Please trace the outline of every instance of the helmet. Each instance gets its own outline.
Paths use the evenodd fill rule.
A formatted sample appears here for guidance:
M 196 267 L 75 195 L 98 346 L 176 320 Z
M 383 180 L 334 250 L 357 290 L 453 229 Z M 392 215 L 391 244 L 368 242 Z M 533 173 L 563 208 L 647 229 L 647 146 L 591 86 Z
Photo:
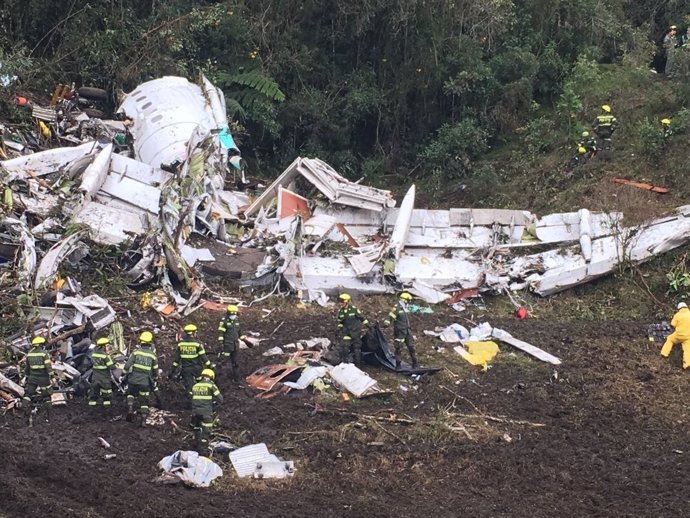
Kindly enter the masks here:
M 584 146 L 579 146 L 578 149 L 578 153 L 580 154 L 584 154 L 588 151 L 587 150 Z
M 208 369 L 203 369 L 201 373 L 201 377 L 207 377 L 211 379 L 212 381 L 215 377 L 215 375 L 214 370 L 206 368 Z
M 40 336 L 37 336 L 33 338 L 31 342 L 32 345 L 41 345 L 46 343 L 46 339 L 44 337 Z
M 611 111 L 611 107 L 608 105 L 604 105 L 601 107 L 604 112 L 610 113 Z
M 350 295 L 346 293 L 342 293 L 339 297 L 339 300 L 343 302 L 346 302 L 351 300 L 351 296 Z
M 406 292 L 402 292 L 399 297 L 401 300 L 408 301 L 412 300 L 412 296 L 410 293 Z
M 686 303 L 685 302 L 681 302 L 677 304 L 677 309 L 686 308 L 688 307 Z
M 581 136 L 584 137 L 589 137 L 589 135 L 590 135 L 588 131 L 583 131 Z
M 235 305 L 228 305 L 227 308 L 227 312 L 230 313 L 237 313 L 238 311 L 238 307 Z
M 191 323 L 184 326 L 183 330 L 188 333 L 196 332 L 198 328 L 197 327 L 195 324 L 191 324 Z
M 677 26 L 675 25 L 671 25 L 670 28 L 670 30 L 676 30 L 677 28 Z
M 142 332 L 138 340 L 142 343 L 149 343 L 153 342 L 154 337 L 153 334 L 149 331 L 146 331 Z
M 664 125 L 669 125 L 671 124 L 671 120 L 667 118 L 663 118 L 665 119 L 661 119 L 661 124 Z
M 96 342 L 97 345 L 102 346 L 107 345 L 109 342 L 109 338 L 105 337 L 100 337 Z

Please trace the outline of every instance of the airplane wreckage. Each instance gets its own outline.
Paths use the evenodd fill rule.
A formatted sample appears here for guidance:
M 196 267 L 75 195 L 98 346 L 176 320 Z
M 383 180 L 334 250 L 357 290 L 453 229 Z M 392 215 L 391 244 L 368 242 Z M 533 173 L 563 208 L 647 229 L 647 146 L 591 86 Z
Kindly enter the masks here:
M 142 84 L 126 96 L 117 110 L 117 120 L 94 119 L 81 112 L 67 124 L 48 108 L 34 109 L 34 117 L 70 145 L 26 154 L 28 149 L 4 136 L 3 153 L 14 157 L 0 162 L 0 182 L 5 185 L 4 218 L 0 223 L 0 282 L 19 291 L 47 290 L 55 280 L 62 263 L 86 257 L 89 243 L 120 246 L 127 257 L 127 275 L 132 286 L 156 285 L 167 293 L 178 316 L 194 311 L 204 290 L 203 275 L 231 278 L 239 285 L 274 290 L 286 285 L 304 299 L 323 303 L 343 289 L 355 293 L 386 293 L 405 288 L 429 303 L 442 302 L 461 290 L 502 292 L 527 288 L 546 296 L 605 275 L 625 261 L 640 262 L 687 243 L 690 238 L 690 206 L 679 207 L 673 214 L 642 225 L 625 227 L 621 213 L 594 213 L 586 209 L 537 217 L 529 211 L 461 208 L 446 210 L 415 209 L 415 186 L 411 187 L 398 207 L 390 192 L 348 181 L 320 159 L 298 158 L 269 186 L 252 195 L 232 188 L 247 184 L 240 152 L 230 134 L 223 93 L 202 76 L 199 85 L 177 77 L 165 77 Z M 62 296 L 57 304 L 100 314 L 102 323 L 112 321 L 106 300 Z

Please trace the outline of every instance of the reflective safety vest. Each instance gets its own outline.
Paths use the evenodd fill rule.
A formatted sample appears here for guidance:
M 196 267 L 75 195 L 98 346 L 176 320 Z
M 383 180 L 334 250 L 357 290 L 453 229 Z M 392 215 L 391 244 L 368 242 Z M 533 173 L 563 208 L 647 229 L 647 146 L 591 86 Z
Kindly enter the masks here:
M 244 339 L 244 336 L 241 331 L 239 319 L 236 315 L 227 315 L 220 321 L 218 329 L 220 342 L 226 341 L 230 342 L 234 342 L 240 339 Z
M 181 363 L 184 365 L 195 364 L 199 364 L 200 360 L 207 365 L 209 362 L 206 358 L 206 353 L 202 344 L 198 342 L 183 340 L 177 344 L 177 356 L 172 366 L 177 367 Z
M 221 401 L 222 397 L 218 388 L 213 382 L 207 379 L 203 379 L 192 386 L 192 405 L 194 410 L 208 411 L 213 412 L 213 403 L 214 399 Z
M 49 355 L 45 350 L 38 348 L 33 348 L 26 354 L 26 375 L 33 373 L 36 374 L 44 374 L 52 371 L 52 363 Z
M 110 369 L 114 369 L 115 367 L 114 363 L 111 357 L 106 353 L 98 350 L 94 350 L 91 355 L 92 361 L 92 368 L 97 371 L 104 371 Z
M 612 115 L 606 115 L 602 114 L 597 117 L 597 124 L 602 127 L 609 127 L 613 125 L 616 120 L 614 116 Z
M 337 316 L 338 322 L 338 328 L 348 332 L 360 332 L 362 324 L 368 324 L 368 320 L 363 315 L 359 309 L 349 304 L 348 306 L 340 309 Z

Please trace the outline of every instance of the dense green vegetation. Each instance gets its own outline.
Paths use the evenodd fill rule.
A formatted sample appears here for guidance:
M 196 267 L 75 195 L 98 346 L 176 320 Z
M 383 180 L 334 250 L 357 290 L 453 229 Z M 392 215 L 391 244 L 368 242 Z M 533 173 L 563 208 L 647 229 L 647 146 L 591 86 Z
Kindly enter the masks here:
M 677 139 L 687 132 L 688 67 L 681 55 L 678 78 L 669 83 L 649 71 L 666 27 L 674 22 L 684 31 L 690 4 L 674 0 L 353 0 L 344 3 L 331 0 L 261 0 L 226 2 L 194 0 L 105 0 L 89 3 L 48 0 L 5 0 L 1 13 L 0 58 L 2 73 L 17 74 L 23 82 L 9 89 L 0 89 L 0 111 L 11 117 L 13 89 L 49 92 L 56 83 L 67 82 L 107 88 L 115 100 L 117 90 L 129 90 L 142 81 L 168 74 L 192 77 L 202 72 L 224 89 L 243 149 L 255 170 L 268 177 L 298 156 L 319 156 L 350 178 L 366 177 L 368 183 L 385 185 L 421 182 L 429 196 L 457 194 L 470 202 L 538 208 L 586 194 L 582 177 L 566 181 L 554 173 L 571 153 L 579 132 L 594 118 L 601 103 L 610 102 L 624 122 L 619 132 L 620 152 L 613 167 L 640 172 L 645 163 L 640 156 L 657 164 L 666 151 L 653 139 L 658 116 L 674 117 Z

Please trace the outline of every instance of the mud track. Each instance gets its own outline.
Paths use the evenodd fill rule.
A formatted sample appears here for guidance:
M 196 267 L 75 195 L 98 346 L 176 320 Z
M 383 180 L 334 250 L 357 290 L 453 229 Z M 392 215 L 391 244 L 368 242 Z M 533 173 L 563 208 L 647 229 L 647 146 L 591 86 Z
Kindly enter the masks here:
M 141 430 L 122 420 L 112 421 L 89 412 L 83 400 L 54 411 L 50 421 L 28 429 L 24 419 L 11 415 L 0 419 L 0 516 L 148 517 L 153 516 L 406 516 L 619 516 L 686 516 L 690 445 L 687 406 L 687 374 L 681 371 L 678 351 L 667 361 L 644 339 L 645 322 L 566 322 L 554 324 L 536 320 L 492 320 L 494 324 L 561 357 L 564 363 L 555 369 L 505 345 L 487 373 L 467 365 L 451 351 L 441 354 L 431 347 L 437 343 L 420 331 L 453 322 L 457 314 L 440 312 L 413 318 L 422 358 L 425 364 L 446 366 L 447 370 L 420 382 L 368 368 L 370 374 L 395 393 L 386 398 L 344 402 L 338 393 L 320 397 L 307 392 L 295 392 L 266 401 L 257 399 L 253 390 L 232 385 L 221 373 L 219 384 L 227 399 L 221 411 L 221 431 L 241 445 L 264 441 L 272 452 L 296 462 L 297 474 L 289 481 L 238 480 L 228 462 L 221 463 L 226 473 L 214 487 L 206 490 L 153 484 L 159 459 L 187 445 L 183 434 L 169 425 Z M 245 328 L 269 336 L 280 322 L 285 322 L 271 338 L 243 355 L 244 373 L 267 363 L 262 350 L 298 339 L 330 334 L 333 316 L 325 310 L 309 308 L 276 309 L 266 319 L 258 308 L 244 313 Z M 185 426 L 189 418 L 180 387 L 164 382 L 165 408 L 179 415 L 178 424 Z M 194 316 L 204 321 L 204 338 L 213 345 L 218 314 L 206 313 Z M 117 458 L 107 461 L 96 437 L 108 439 Z M 122 416 L 123 404 L 119 400 L 113 415 Z M 403 415 L 416 424 L 392 422 Z M 393 420 L 378 420 L 357 416 L 379 416 Z M 170 360 L 168 354 L 162 362 L 167 372 Z

